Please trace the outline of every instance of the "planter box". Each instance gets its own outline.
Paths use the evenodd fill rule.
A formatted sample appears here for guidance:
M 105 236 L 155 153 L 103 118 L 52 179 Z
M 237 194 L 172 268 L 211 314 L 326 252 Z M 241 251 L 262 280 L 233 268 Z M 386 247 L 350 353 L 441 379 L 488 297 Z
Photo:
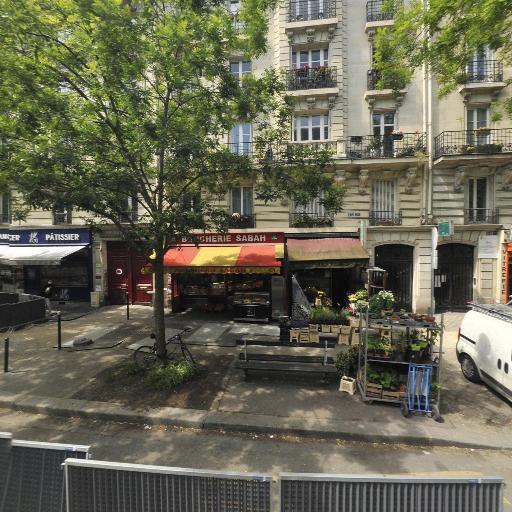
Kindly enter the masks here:
M 342 392 L 346 392 L 350 394 L 350 395 L 354 395 L 356 390 L 356 380 L 352 378 L 344 376 L 343 376 L 340 382 L 340 385 L 339 390 Z
M 330 333 L 331 331 L 331 325 L 327 325 L 323 324 L 321 326 L 321 332 L 324 333 Z
M 309 331 L 312 332 L 318 332 L 319 330 L 319 325 L 317 324 L 309 324 Z

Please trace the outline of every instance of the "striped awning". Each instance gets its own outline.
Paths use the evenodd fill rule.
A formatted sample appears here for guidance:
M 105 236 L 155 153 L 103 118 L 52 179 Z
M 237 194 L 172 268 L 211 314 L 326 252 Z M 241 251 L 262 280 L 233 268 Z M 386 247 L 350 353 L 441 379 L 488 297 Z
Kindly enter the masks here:
M 164 257 L 164 265 L 167 271 L 173 273 L 195 272 L 200 273 L 264 273 L 279 274 L 282 264 L 281 260 L 284 256 L 284 244 L 245 244 L 243 245 L 209 246 L 183 245 L 168 250 Z

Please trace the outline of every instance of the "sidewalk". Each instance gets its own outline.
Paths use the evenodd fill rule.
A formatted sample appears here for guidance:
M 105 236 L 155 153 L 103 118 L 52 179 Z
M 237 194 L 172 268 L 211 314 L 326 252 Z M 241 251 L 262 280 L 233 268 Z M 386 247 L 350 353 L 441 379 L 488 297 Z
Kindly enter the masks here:
M 131 307 L 131 319 L 126 322 L 124 306 L 115 306 L 102 309 L 63 324 L 63 341 L 101 327 L 108 332 L 101 339 L 123 343 L 112 349 L 71 352 L 56 350 L 56 324 L 48 323 L 13 333 L 11 341 L 11 373 L 0 375 L 0 406 L 30 412 L 87 417 L 103 420 L 183 426 L 193 428 L 323 437 L 374 442 L 461 446 L 475 448 L 512 449 L 512 408 L 487 388 L 466 382 L 455 360 L 454 347 L 458 320 L 455 316 L 448 319 L 450 331 L 446 337 L 442 412 L 446 422 L 440 424 L 423 417 L 403 418 L 398 407 L 364 404 L 357 395 L 352 397 L 338 392 L 336 383 L 321 385 L 315 377 L 281 377 L 256 375 L 245 383 L 241 373 L 231 368 L 226 375 L 224 389 L 220 391 L 208 410 L 181 409 L 169 407 L 153 408 L 148 411 L 139 410 L 116 403 L 79 400 L 71 398 L 100 372 L 130 357 L 131 353 L 126 347 L 143 339 L 151 330 L 152 310 L 146 306 Z M 228 346 L 221 347 L 208 343 L 204 345 L 192 345 L 193 352 L 199 354 L 237 354 L 239 349 Z M 203 337 L 211 320 L 202 323 L 195 319 L 193 323 L 195 330 L 190 337 L 196 344 Z M 235 337 L 239 327 L 230 322 L 217 321 L 217 331 Z M 171 329 L 190 324 L 186 317 L 176 316 L 167 319 L 167 324 Z

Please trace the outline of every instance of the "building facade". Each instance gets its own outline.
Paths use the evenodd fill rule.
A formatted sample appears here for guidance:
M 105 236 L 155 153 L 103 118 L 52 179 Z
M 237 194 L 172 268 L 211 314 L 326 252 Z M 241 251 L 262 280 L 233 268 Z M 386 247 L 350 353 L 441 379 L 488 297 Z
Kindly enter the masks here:
M 295 274 L 304 288 L 316 288 L 330 294 L 334 302 L 345 303 L 347 294 L 362 285 L 364 266 L 372 265 L 388 271 L 388 288 L 392 288 L 400 308 L 421 312 L 464 308 L 469 301 L 502 302 L 512 293 L 511 275 L 512 255 L 512 128 L 509 120 L 496 115 L 494 104 L 511 93 L 505 81 L 512 77 L 512 72 L 483 48 L 467 66 L 467 83 L 446 97 L 438 99 L 436 85 L 422 69 L 402 91 L 376 87 L 380 77 L 372 67 L 373 37 L 381 27 L 393 25 L 393 14 L 382 10 L 383 0 L 360 2 L 349 0 L 287 0 L 270 17 L 268 53 L 252 62 L 234 54 L 229 66 L 237 77 L 249 72 L 258 75 L 271 66 L 282 71 L 294 100 L 294 117 L 290 127 L 290 144 L 318 144 L 331 150 L 336 166 L 336 179 L 346 187 L 343 212 L 332 215 L 324 209 L 321 198 L 304 205 L 285 200 L 266 205 L 256 199 L 251 183 L 241 183 L 220 202 L 231 214 L 233 232 L 283 233 L 284 237 L 283 278 Z M 93 235 L 91 242 L 91 290 L 116 303 L 127 291 L 135 302 L 150 302 L 152 284 L 141 270 L 145 260 L 134 249 L 120 243 L 119 235 L 113 227 Z M 0 226 L 13 230 L 39 227 L 71 229 L 85 225 L 84 215 L 68 212 L 33 212 L 24 224 L 9 225 L 7 198 L 1 200 Z M 298 253 L 287 255 L 288 240 L 313 240 L 325 245 L 325 259 L 297 261 Z M 250 154 L 255 127 L 241 122 L 227 135 L 231 151 Z M 340 239 L 358 239 L 368 255 L 345 253 Z M 441 221 L 453 226 L 447 236 L 440 236 L 436 228 Z M 236 21 L 239 0 L 230 0 L 229 7 Z

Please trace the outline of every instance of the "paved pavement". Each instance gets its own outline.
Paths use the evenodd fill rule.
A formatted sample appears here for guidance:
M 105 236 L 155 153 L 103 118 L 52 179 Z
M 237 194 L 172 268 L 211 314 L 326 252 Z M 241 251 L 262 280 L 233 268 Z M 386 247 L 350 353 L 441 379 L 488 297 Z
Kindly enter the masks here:
M 204 429 L 295 434 L 335 438 L 420 444 L 505 448 L 512 448 L 512 411 L 510 405 L 484 386 L 471 384 L 463 378 L 455 357 L 456 332 L 461 316 L 455 314 L 446 316 L 448 334 L 445 340 L 445 363 L 443 371 L 443 397 L 442 410 L 446 423 L 439 424 L 428 418 L 418 417 L 407 419 L 402 417 L 398 408 L 373 404 L 364 404 L 357 396 L 351 397 L 339 392 L 335 383 L 326 386 L 319 383 L 316 377 L 300 378 L 292 376 L 284 378 L 257 376 L 245 383 L 240 372 L 231 369 L 226 380 L 226 388 L 220 393 L 210 411 L 166 408 L 153 409 L 149 413 L 130 409 L 117 404 L 76 400 L 70 398 L 101 371 L 127 357 L 126 347 L 143 339 L 151 330 L 152 313 L 150 308 L 137 306 L 131 308 L 131 319 L 127 322 L 123 305 L 104 308 L 63 324 L 63 339 L 67 340 L 100 327 L 112 330 L 89 349 L 99 346 L 103 350 L 56 351 L 56 323 L 48 323 L 11 334 L 11 373 L 0 375 L 0 406 L 17 408 L 26 411 L 91 417 L 131 422 L 191 426 Z M 203 323 L 199 318 L 178 315 L 166 320 L 169 328 L 178 328 L 191 323 L 196 328 L 190 339 L 197 343 L 208 335 L 208 329 L 220 339 L 229 337 L 237 339 L 239 329 L 248 329 L 247 324 L 240 325 L 210 317 Z M 219 347 L 212 335 L 207 346 L 193 346 L 192 351 L 219 353 L 236 353 L 237 349 L 229 346 Z M 250 327 L 260 331 L 262 326 L 256 325 Z

